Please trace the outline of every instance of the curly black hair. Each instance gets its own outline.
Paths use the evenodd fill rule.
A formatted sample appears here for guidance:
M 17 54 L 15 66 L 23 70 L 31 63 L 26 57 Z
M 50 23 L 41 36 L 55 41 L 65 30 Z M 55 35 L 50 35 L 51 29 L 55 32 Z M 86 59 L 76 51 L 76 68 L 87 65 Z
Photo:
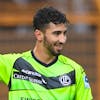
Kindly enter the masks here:
M 65 14 L 62 13 L 56 9 L 52 7 L 46 7 L 44 8 L 43 8 L 39 10 L 38 11 L 34 17 L 33 20 L 33 26 L 34 32 L 37 28 L 38 29 L 42 31 L 45 30 L 46 26 L 51 22 L 55 24 L 59 24 L 63 23 L 67 25 L 69 24 L 69 22 L 66 17 Z

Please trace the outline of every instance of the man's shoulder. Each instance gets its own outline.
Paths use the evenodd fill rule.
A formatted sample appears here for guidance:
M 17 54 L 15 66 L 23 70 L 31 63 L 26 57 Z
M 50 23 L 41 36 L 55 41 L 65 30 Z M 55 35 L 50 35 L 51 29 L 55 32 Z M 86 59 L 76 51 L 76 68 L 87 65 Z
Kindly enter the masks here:
M 24 51 L 26 52 L 18 53 L 12 53 L 0 54 L 0 59 L 11 61 L 13 61 L 21 57 L 26 57 L 31 55 L 30 51 Z
M 71 63 L 71 64 L 74 63 L 79 64 L 74 61 L 74 60 L 67 56 L 63 55 L 59 55 L 58 59 L 62 62 L 66 64 Z
M 69 57 L 63 55 L 59 55 L 58 60 L 59 58 L 59 61 L 67 65 L 69 65 L 73 67 L 75 69 L 81 69 L 83 67 L 81 65 L 74 60 Z
M 14 57 L 18 59 L 19 58 L 26 58 L 26 59 L 30 57 L 32 57 L 31 52 L 32 51 L 23 51 L 25 52 L 17 53 L 13 54 Z
M 26 57 L 24 56 L 28 57 L 26 56 L 31 56 L 31 51 L 26 51 L 17 53 L 8 54 L 8 56 L 19 57 Z

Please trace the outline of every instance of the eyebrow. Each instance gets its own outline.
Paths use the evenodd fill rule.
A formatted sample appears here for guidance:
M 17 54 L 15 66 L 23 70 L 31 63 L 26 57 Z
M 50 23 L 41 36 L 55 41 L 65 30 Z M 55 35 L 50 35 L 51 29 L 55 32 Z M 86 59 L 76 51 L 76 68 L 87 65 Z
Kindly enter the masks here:
M 61 31 L 53 31 L 52 33 L 54 34 L 63 32 Z
M 51 33 L 56 34 L 58 33 L 59 34 L 63 32 L 65 34 L 67 34 L 68 30 L 64 30 L 66 31 L 54 31 Z

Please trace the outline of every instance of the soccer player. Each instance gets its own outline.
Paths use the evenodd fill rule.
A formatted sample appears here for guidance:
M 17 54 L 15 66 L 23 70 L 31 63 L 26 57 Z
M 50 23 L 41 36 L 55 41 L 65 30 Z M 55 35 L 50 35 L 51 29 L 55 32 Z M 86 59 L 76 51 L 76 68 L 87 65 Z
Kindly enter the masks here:
M 47 7 L 40 9 L 36 14 L 33 19 L 33 26 L 34 32 L 36 39 L 36 43 L 33 50 L 27 51 L 22 53 L 12 54 L 8 54 L 0 55 L 0 81 L 4 82 L 8 87 L 9 89 L 9 100 L 91 100 L 93 99 L 90 86 L 87 77 L 83 68 L 78 64 L 74 61 L 67 57 L 61 54 L 61 52 L 67 39 L 67 35 L 68 29 L 70 24 L 65 15 L 61 12 L 52 7 Z

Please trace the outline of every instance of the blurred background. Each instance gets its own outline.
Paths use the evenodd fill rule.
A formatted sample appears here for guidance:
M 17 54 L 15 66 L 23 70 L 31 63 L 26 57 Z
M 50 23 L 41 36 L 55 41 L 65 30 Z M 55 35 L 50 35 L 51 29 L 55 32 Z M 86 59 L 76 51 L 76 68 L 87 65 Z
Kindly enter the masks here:
M 99 62 L 100 56 L 100 8 L 100 0 L 0 0 L 0 53 L 5 54 L 3 53 L 18 52 L 22 52 L 33 48 L 34 42 L 34 37 L 32 27 L 32 20 L 34 15 L 36 11 L 42 7 L 48 6 L 52 6 L 55 7 L 66 14 L 67 17 L 70 21 L 72 25 L 70 32 L 68 35 L 68 39 L 64 49 L 63 54 L 71 58 L 83 66 L 88 76 L 94 98 L 94 100 L 100 100 L 100 94 L 99 96 L 100 90 L 100 79 L 99 75 L 100 71 L 100 60 Z M 7 86 L 3 85 L 5 84 L 0 83 L 0 100 L 8 100 L 8 91 Z

